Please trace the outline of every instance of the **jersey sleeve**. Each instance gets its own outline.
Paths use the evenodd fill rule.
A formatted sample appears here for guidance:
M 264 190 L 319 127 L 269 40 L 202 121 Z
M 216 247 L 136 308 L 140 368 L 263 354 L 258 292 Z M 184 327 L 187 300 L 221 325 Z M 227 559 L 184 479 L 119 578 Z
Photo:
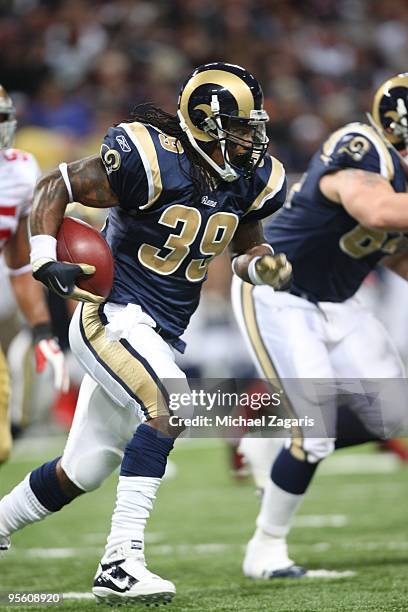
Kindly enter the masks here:
M 320 156 L 326 167 L 325 174 L 341 169 L 350 168 L 354 168 L 376 173 L 391 181 L 394 176 L 394 163 L 390 152 L 386 144 L 372 127 L 362 124 L 350 124 L 333 133 L 322 146 L 321 156 Z
M 151 188 L 152 173 L 148 158 L 146 142 L 141 142 L 141 138 L 137 139 L 132 127 L 136 124 L 120 124 L 119 126 L 110 128 L 107 133 L 101 146 L 100 155 L 106 171 L 111 188 L 117 196 L 121 207 L 130 210 L 136 211 L 142 209 L 148 205 L 151 199 Z M 148 128 L 140 124 L 140 134 L 145 136 L 145 141 L 150 138 Z
M 19 220 L 29 215 L 32 206 L 34 190 L 36 184 L 41 174 L 41 172 L 37 162 L 32 155 L 24 152 L 18 152 L 21 156 L 17 161 L 18 166 L 17 175 L 15 181 L 16 188 L 19 194 L 18 215 Z
M 241 223 L 247 223 L 260 220 L 273 214 L 284 204 L 286 196 L 287 188 L 285 169 L 279 160 L 271 156 L 267 156 L 262 167 L 258 168 L 255 175 L 253 185 L 252 192 L 249 197 L 251 203 L 247 211 L 241 220 Z

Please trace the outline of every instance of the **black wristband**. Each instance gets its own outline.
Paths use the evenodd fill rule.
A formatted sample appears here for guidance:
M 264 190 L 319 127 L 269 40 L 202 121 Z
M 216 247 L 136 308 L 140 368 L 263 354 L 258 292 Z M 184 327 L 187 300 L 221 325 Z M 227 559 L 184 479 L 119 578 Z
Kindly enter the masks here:
M 51 322 L 44 322 L 33 326 L 31 329 L 33 341 L 33 344 L 37 344 L 42 340 L 52 338 L 54 335 L 52 329 Z

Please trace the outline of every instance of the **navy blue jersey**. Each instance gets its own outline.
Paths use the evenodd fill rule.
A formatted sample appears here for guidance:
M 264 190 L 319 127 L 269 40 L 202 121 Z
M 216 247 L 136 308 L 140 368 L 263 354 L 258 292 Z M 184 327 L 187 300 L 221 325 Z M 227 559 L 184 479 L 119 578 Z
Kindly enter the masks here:
M 179 339 L 198 303 L 201 286 L 206 277 L 209 261 L 224 250 L 231 240 L 239 223 L 244 223 L 260 219 L 274 212 L 283 204 L 286 193 L 285 171 L 278 160 L 267 156 L 250 181 L 242 177 L 231 183 L 221 182 L 217 188 L 203 193 L 200 201 L 193 202 L 193 184 L 189 175 L 190 163 L 179 143 L 151 126 L 136 122 L 122 124 L 109 130 L 102 145 L 101 154 L 112 190 L 118 196 L 119 206 L 110 210 L 104 234 L 111 248 L 115 263 L 114 285 L 108 300 L 119 304 L 138 303 L 155 320 L 163 336 L 178 349 L 183 350 L 185 344 Z
M 319 181 L 323 175 L 344 168 L 356 168 L 380 174 L 389 181 L 396 192 L 406 192 L 405 175 L 398 155 L 392 148 L 387 146 L 373 128 L 364 124 L 352 123 L 334 132 L 312 158 L 307 171 L 299 184 L 295 185 L 287 203 L 267 224 L 265 235 L 276 252 L 285 252 L 293 267 L 292 292 L 303 295 L 314 301 L 342 302 L 352 296 L 357 290 L 366 276 L 384 255 L 393 253 L 402 235 L 397 232 L 388 232 L 363 227 L 340 205 L 330 201 L 320 192 Z

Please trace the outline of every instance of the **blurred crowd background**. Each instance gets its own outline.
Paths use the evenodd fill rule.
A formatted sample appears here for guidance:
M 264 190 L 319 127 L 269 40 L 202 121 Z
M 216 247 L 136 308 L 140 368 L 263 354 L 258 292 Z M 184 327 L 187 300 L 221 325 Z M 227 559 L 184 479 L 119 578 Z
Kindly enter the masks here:
M 361 120 L 370 106 L 374 88 L 385 78 L 407 69 L 408 45 L 408 2 L 404 0 L 234 0 L 13 0 L 0 1 L 0 42 L 2 50 L 0 81 L 12 94 L 18 106 L 20 127 L 17 145 L 36 153 L 43 170 L 53 166 L 63 158 L 69 159 L 97 151 L 106 127 L 125 118 L 134 104 L 151 100 L 171 112 L 175 111 L 178 90 L 186 75 L 197 65 L 217 60 L 241 64 L 253 72 L 263 84 L 270 121 L 271 152 L 285 163 L 288 171 L 302 172 L 314 148 L 328 132 L 350 120 Z

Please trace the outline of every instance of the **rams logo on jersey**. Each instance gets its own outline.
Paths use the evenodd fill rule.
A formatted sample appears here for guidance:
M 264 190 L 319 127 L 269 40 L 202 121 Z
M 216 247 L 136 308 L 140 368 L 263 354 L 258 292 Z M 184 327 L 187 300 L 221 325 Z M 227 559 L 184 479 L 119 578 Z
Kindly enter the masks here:
M 100 153 L 101 158 L 105 166 L 107 174 L 109 174 L 119 169 L 121 164 L 121 158 L 119 152 L 113 149 L 109 148 L 106 144 L 102 144 L 101 148 Z

